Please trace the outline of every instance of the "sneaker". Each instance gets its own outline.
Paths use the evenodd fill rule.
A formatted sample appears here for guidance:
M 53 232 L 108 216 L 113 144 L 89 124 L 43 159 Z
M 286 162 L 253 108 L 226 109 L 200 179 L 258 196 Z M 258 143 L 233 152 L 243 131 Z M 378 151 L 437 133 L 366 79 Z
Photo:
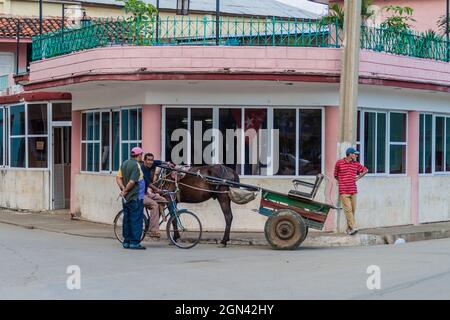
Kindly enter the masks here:
M 129 249 L 138 250 L 144 250 L 147 248 L 145 247 L 140 244 L 130 244 L 129 247 Z
M 124 249 L 128 249 L 130 247 L 130 243 L 125 243 L 125 241 L 122 245 Z
M 351 230 L 352 231 L 348 234 L 352 235 L 356 234 L 358 231 L 358 229 L 355 229 Z
M 346 232 L 347 235 L 351 235 L 351 232 L 354 230 L 351 229 L 347 229 Z

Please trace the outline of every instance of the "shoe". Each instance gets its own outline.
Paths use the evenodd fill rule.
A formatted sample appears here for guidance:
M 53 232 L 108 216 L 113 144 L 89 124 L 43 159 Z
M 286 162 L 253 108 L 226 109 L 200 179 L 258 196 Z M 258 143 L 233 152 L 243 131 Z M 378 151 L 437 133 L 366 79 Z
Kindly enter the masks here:
M 351 229 L 347 229 L 346 232 L 347 235 L 351 235 L 351 232 L 354 230 Z
M 125 243 L 125 241 L 122 245 L 124 249 L 129 249 L 130 245 L 130 243 Z
M 355 229 L 351 230 L 352 231 L 348 234 L 352 235 L 356 234 L 358 231 L 358 229 Z
M 144 250 L 147 248 L 145 247 L 140 244 L 130 244 L 129 247 L 129 249 L 138 250 Z

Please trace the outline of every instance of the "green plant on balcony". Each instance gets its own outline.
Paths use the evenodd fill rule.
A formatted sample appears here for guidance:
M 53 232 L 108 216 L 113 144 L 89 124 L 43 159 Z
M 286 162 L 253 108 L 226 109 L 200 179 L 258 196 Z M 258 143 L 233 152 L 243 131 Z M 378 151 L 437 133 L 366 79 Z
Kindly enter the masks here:
M 446 35 L 446 30 L 447 26 L 446 15 L 441 15 L 443 16 L 440 16 L 437 22 L 437 25 L 439 33 L 444 36 Z M 450 16 L 449 18 L 449 24 L 450 22 Z
M 141 0 L 115 0 L 124 4 L 124 9 L 126 14 L 132 14 L 127 20 L 130 24 L 133 42 L 138 45 L 147 45 L 151 44 L 151 40 L 153 36 L 153 23 L 155 22 L 155 18 L 158 12 L 155 6 L 150 3 L 147 3 Z
M 410 54 L 415 52 L 414 48 L 416 37 L 412 31 L 410 22 L 415 22 L 416 20 L 412 17 L 414 9 L 410 7 L 405 7 L 393 5 L 383 7 L 384 12 L 391 13 L 381 24 L 382 32 L 382 41 L 383 51 L 398 54 Z

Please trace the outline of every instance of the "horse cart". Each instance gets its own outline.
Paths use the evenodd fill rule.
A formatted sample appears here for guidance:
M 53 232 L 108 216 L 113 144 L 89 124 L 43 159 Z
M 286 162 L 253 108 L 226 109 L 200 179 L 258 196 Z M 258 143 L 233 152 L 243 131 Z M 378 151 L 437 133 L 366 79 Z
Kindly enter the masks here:
M 318 190 L 325 176 L 321 174 L 317 175 L 314 182 L 303 181 L 297 179 L 293 180 L 293 189 L 286 194 L 256 186 L 205 175 L 192 171 L 181 170 L 172 168 L 163 168 L 172 171 L 177 171 L 185 174 L 197 176 L 208 182 L 209 184 L 219 186 L 227 186 L 230 188 L 230 197 L 233 202 L 240 204 L 246 203 L 256 198 L 256 193 L 260 191 L 261 197 L 259 207 L 256 211 L 260 214 L 267 217 L 264 230 L 265 236 L 270 245 L 275 249 L 283 249 L 287 250 L 297 248 L 307 237 L 309 228 L 320 230 L 323 229 L 329 210 L 338 208 L 332 205 L 320 202 L 314 200 Z M 231 195 L 240 192 L 244 201 L 240 201 L 234 201 Z M 249 201 L 245 201 L 246 197 Z

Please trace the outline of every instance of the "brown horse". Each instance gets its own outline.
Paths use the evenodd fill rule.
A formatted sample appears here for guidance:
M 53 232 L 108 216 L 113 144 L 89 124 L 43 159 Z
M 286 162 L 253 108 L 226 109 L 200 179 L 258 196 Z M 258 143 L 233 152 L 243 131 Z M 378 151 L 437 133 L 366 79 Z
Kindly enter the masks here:
M 231 201 L 228 194 L 229 187 L 225 185 L 215 184 L 211 184 L 199 176 L 195 176 L 187 174 L 181 179 L 172 177 L 165 172 L 165 169 L 161 169 L 156 185 L 158 188 L 173 191 L 178 187 L 179 192 L 177 198 L 179 202 L 190 203 L 200 203 L 211 199 L 217 199 L 225 218 L 226 226 L 223 238 L 221 242 L 222 247 L 226 246 L 229 239 L 230 232 L 233 216 L 230 203 Z M 239 176 L 234 170 L 221 164 L 216 165 L 196 166 L 188 169 L 189 172 L 198 173 L 202 175 L 215 177 L 232 181 L 239 182 Z M 160 179 L 165 176 L 167 178 Z

